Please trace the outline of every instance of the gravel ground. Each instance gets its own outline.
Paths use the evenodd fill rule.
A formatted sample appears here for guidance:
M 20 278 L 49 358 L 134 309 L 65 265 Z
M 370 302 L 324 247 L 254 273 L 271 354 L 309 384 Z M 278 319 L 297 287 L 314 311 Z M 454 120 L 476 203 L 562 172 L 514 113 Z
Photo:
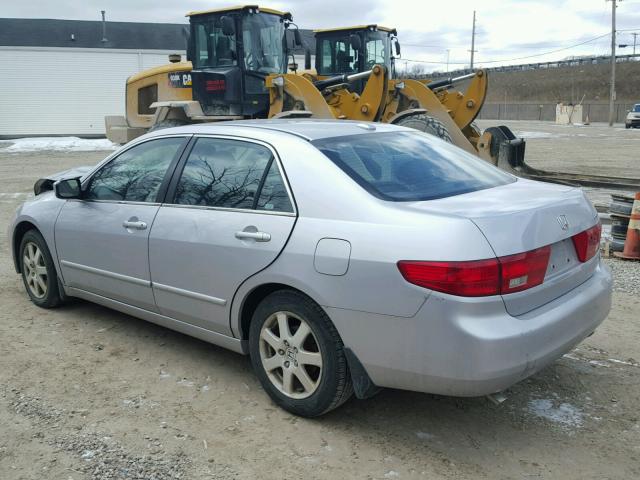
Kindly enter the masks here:
M 0 479 L 278 479 L 287 478 L 404 479 L 623 479 L 640 478 L 640 314 L 638 291 L 640 264 L 606 258 L 614 273 L 615 289 L 611 314 L 595 334 L 552 365 L 507 391 L 507 401 L 497 406 L 482 398 L 462 399 L 388 390 L 367 401 L 351 401 L 322 419 L 308 420 L 294 417 L 274 406 L 259 386 L 245 357 L 99 306 L 79 301 L 55 310 L 40 310 L 30 303 L 10 261 L 5 227 L 17 205 L 29 196 L 35 178 L 74 166 L 95 163 L 108 152 L 47 152 L 6 154 L 0 145 L 0 378 Z M 528 158 L 537 167 L 579 170 L 614 152 L 620 153 L 620 164 L 611 162 L 612 170 L 640 176 L 627 145 L 619 150 L 615 133 L 593 142 L 587 137 L 577 137 L 575 144 L 565 137 L 543 136 L 558 127 L 520 122 L 513 129 L 541 133 L 528 144 Z M 564 134 L 598 132 L 600 127 L 566 127 Z
M 634 261 L 629 261 L 617 259 L 612 257 L 604 260 L 607 265 L 612 269 L 614 280 L 614 291 L 622 292 L 640 297 L 640 262 Z

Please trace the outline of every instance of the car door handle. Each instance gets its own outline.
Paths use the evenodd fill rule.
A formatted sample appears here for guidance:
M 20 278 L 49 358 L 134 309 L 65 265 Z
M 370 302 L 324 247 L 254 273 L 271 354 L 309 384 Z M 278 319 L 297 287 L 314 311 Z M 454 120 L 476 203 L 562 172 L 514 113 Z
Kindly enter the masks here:
M 147 226 L 146 222 L 140 221 L 124 221 L 123 223 L 123 227 L 129 229 L 144 230 L 148 227 Z
M 251 239 L 257 242 L 268 242 L 271 240 L 271 236 L 269 233 L 261 232 L 241 231 L 235 232 L 235 237 L 242 240 L 245 239 Z

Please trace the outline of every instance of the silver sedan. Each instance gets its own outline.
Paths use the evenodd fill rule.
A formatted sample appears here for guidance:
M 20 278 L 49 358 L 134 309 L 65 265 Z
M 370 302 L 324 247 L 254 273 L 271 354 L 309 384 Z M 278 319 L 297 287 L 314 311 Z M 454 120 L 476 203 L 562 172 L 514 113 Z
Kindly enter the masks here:
M 83 298 L 248 355 L 266 392 L 279 406 L 302 416 L 318 416 L 344 403 L 353 393 L 363 399 L 386 387 L 465 397 L 496 393 L 542 369 L 587 337 L 606 318 L 611 306 L 611 275 L 599 259 L 600 226 L 596 212 L 580 189 L 518 179 L 434 137 L 402 127 L 351 122 L 267 120 L 188 126 L 152 132 L 123 147 L 95 167 L 65 172 L 36 182 L 36 197 L 19 207 L 9 231 L 16 268 L 33 303 L 44 308 L 59 306 L 68 296 Z

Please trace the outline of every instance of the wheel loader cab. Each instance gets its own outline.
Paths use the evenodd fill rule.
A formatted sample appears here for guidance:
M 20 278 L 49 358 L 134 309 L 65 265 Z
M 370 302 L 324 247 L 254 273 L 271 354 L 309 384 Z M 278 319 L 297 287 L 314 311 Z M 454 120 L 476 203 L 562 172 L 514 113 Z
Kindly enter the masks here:
M 269 107 L 269 94 L 265 87 L 265 77 L 274 73 L 286 73 L 287 59 L 287 45 L 285 39 L 285 31 L 291 20 L 291 14 L 253 6 L 246 6 L 238 8 L 189 13 L 191 32 L 188 48 L 189 58 L 194 66 L 191 73 L 193 100 L 199 102 L 206 116 L 224 116 L 265 117 Z
M 393 60 L 392 43 L 397 44 L 396 30 L 376 25 L 367 25 L 332 29 L 315 30 L 316 46 L 316 70 L 320 78 L 344 74 L 358 73 L 370 70 L 376 64 L 385 66 L 387 72 L 393 73 Z M 367 80 L 361 80 L 352 84 L 350 89 L 358 93 L 362 93 Z M 395 51 L 400 51 L 398 46 Z

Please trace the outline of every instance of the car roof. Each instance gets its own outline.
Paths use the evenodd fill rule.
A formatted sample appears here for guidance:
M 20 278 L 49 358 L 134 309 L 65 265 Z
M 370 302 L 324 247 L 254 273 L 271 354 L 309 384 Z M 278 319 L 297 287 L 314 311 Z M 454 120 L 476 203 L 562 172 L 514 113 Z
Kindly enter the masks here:
M 407 130 L 406 128 L 388 124 L 342 120 L 306 119 L 263 119 L 259 120 L 240 120 L 220 122 L 214 122 L 203 124 L 192 124 L 187 126 L 158 130 L 157 134 L 176 133 L 209 134 L 221 134 L 230 128 L 255 129 L 286 133 L 311 141 L 324 138 L 380 132 L 386 132 Z

